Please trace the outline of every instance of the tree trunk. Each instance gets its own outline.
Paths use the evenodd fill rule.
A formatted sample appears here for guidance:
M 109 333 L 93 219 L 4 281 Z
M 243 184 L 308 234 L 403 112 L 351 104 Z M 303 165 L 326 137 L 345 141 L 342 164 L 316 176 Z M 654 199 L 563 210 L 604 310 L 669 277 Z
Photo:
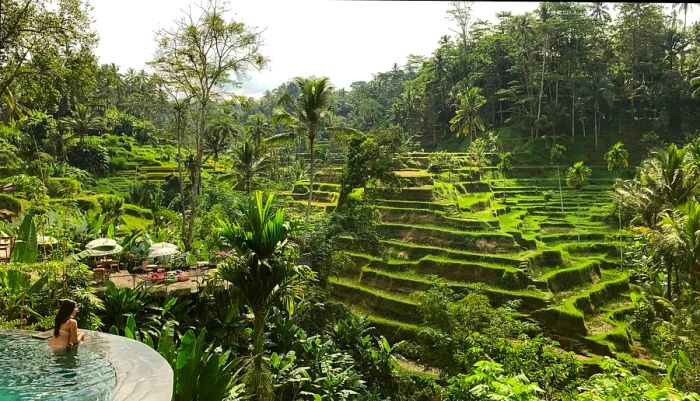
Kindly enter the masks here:
M 571 118 L 571 136 L 574 137 L 575 135 L 575 85 L 573 85 L 572 88 L 572 97 Z
M 309 138 L 310 160 L 310 178 L 309 193 L 307 205 L 307 209 L 305 219 L 305 224 L 308 224 L 310 219 L 311 207 L 315 174 L 314 166 L 315 162 L 314 146 L 315 144 L 315 133 L 316 129 L 315 125 L 311 125 L 309 132 Z
M 578 222 L 577 227 L 577 243 L 580 243 L 580 202 L 581 198 L 580 189 L 579 190 L 577 201 L 577 218 Z
M 546 56 L 547 38 L 545 37 L 544 47 L 543 52 L 543 56 L 541 74 L 541 78 L 538 98 L 537 117 L 535 127 L 535 137 L 539 137 L 539 123 L 541 115 L 541 110 L 543 91 L 544 80 L 546 61 Z
M 667 298 L 670 302 L 672 299 L 672 267 L 670 263 L 667 263 Z
M 197 147 L 196 154 L 193 164 L 192 185 L 189 216 L 188 217 L 188 225 L 187 236 L 184 240 L 185 251 L 189 251 L 192 249 L 194 228 L 195 224 L 198 205 L 198 198 L 200 191 L 201 182 L 202 162 L 204 153 L 204 149 L 206 122 L 206 113 L 207 101 L 201 103 L 198 125 Z
M 598 147 L 598 107 L 597 102 L 594 109 L 594 136 L 595 148 L 597 151 Z
M 264 326 L 266 313 L 262 311 L 254 311 L 253 333 L 252 370 L 250 373 L 253 379 L 248 382 L 250 393 L 254 395 L 254 400 L 259 401 L 268 401 L 272 400 L 271 385 L 269 378 L 264 365 Z
M 178 182 L 180 190 L 180 205 L 182 217 L 181 230 L 183 239 L 188 237 L 188 228 L 186 210 L 186 199 L 185 195 L 186 191 L 183 175 L 182 162 L 182 151 L 181 151 L 183 140 L 183 110 L 180 108 L 176 108 L 176 125 L 178 140 L 177 156 L 178 158 Z
M 560 172 L 560 167 L 561 166 L 557 165 L 557 173 L 559 189 L 560 196 L 560 200 L 561 212 L 564 213 L 563 202 L 563 197 Z

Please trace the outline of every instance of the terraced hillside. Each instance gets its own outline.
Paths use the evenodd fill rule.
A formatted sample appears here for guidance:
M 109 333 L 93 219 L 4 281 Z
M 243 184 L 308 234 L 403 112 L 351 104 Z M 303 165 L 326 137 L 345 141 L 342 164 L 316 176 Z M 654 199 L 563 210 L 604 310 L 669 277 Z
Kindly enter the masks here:
M 332 294 L 358 313 L 369 315 L 383 332 L 394 341 L 417 339 L 420 317 L 410 293 L 429 288 L 429 275 L 441 276 L 457 292 L 481 291 L 497 306 L 517 299 L 522 317 L 539 323 L 549 336 L 559 341 L 563 348 L 577 352 L 583 360 L 594 361 L 600 356 L 626 352 L 644 363 L 643 352 L 635 347 L 621 320 L 629 310 L 627 274 L 620 270 L 620 241 L 629 240 L 629 234 L 616 230 L 616 220 L 605 222 L 611 206 L 609 192 L 613 179 L 603 166 L 592 166 L 593 174 L 590 184 L 579 191 L 563 186 L 560 193 L 556 167 L 516 166 L 509 175 L 513 178 L 503 180 L 496 174 L 484 174 L 496 178 L 480 180 L 475 170 L 464 166 L 463 155 L 460 167 L 437 176 L 426 172 L 428 154 L 411 154 L 404 164 L 415 168 L 402 170 L 398 174 L 406 179 L 406 187 L 398 193 L 374 189 L 382 218 L 380 229 L 388 256 L 383 259 L 361 253 L 348 237 L 345 244 L 355 267 L 332 282 Z M 332 209 L 337 199 L 337 167 L 320 172 L 320 183 L 315 185 L 313 203 L 316 208 Z M 307 198 L 307 184 L 300 183 L 288 195 L 301 205 Z M 553 196 L 545 202 L 545 191 L 553 191 Z

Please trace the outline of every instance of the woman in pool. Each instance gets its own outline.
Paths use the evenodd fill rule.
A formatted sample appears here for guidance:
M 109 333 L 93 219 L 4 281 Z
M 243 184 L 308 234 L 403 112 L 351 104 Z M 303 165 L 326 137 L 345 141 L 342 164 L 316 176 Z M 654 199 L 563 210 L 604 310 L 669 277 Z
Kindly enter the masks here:
M 69 300 L 62 300 L 55 320 L 53 336 L 48 341 L 50 347 L 64 347 L 73 345 L 77 345 L 83 341 L 84 337 L 84 333 L 78 331 L 77 321 L 75 319 L 79 309 L 75 301 Z

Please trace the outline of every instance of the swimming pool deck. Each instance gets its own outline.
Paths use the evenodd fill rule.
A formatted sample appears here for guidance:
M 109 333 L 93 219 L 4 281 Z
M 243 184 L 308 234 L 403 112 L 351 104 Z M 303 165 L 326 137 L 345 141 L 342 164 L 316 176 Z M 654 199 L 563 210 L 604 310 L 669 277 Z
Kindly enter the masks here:
M 199 292 L 202 288 L 208 284 L 210 279 L 212 279 L 215 273 L 215 268 L 201 273 L 196 273 L 192 270 L 188 272 L 189 280 L 184 282 L 178 282 L 170 284 L 160 283 L 152 283 L 147 280 L 147 274 L 131 274 L 127 272 L 120 272 L 114 273 L 109 276 L 109 280 L 118 288 L 132 288 L 145 285 L 156 289 L 160 289 L 166 292 L 173 292 L 194 293 Z M 106 288 L 98 285 L 98 290 Z
M 143 343 L 127 338 L 104 333 L 85 330 L 80 330 L 86 332 L 85 341 L 78 347 L 83 347 L 102 356 L 111 362 L 115 370 L 116 380 L 113 401 L 168 401 L 172 400 L 173 384 L 173 372 L 167 361 L 153 349 Z M 37 337 L 42 337 L 44 333 L 29 331 L 8 330 L 0 332 L 4 334 Z M 37 341 L 45 341 L 38 338 Z

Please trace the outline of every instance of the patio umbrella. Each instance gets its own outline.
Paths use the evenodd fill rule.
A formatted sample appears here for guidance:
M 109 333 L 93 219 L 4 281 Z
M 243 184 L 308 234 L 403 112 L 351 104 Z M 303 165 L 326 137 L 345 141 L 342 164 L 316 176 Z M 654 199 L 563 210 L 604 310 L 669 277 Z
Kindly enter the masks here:
M 160 243 L 155 243 L 150 246 L 149 251 L 153 251 L 158 249 L 167 248 L 171 248 L 178 249 L 177 245 L 171 243 L 165 242 L 158 242 Z
M 122 252 L 123 247 L 117 244 L 113 246 L 107 246 L 95 247 L 87 249 L 77 254 L 78 258 L 91 257 L 97 257 L 106 256 Z
M 58 243 L 59 241 L 55 238 L 51 236 L 46 236 L 38 235 L 37 238 L 37 243 L 41 245 L 53 245 Z
M 176 247 L 159 247 L 161 248 L 154 249 L 152 248 L 150 249 L 148 257 L 152 258 L 169 256 L 178 255 L 180 252 L 178 248 Z
M 118 246 L 118 244 L 115 240 L 107 238 L 98 238 L 87 243 L 86 245 L 86 249 L 92 249 L 100 247 L 113 247 Z

